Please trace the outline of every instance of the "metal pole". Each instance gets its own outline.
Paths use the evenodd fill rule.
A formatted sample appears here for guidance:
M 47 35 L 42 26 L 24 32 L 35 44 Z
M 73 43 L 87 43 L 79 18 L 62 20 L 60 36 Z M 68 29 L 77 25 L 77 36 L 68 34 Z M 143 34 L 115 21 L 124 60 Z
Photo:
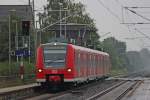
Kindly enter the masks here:
M 23 60 L 23 54 L 21 55 L 20 68 L 20 77 L 22 81 L 24 78 L 24 60 L 23 62 L 24 58 Z
M 39 39 L 40 43 L 41 45 L 42 40 L 42 36 L 41 38 L 42 34 L 42 31 L 40 31 L 39 33 L 40 39 L 39 37 L 40 41 Z M 40 20 L 38 21 L 39 23 L 40 28 L 41 28 L 41 24 Z
M 61 21 L 62 15 L 61 11 L 62 3 L 60 3 L 60 38 L 61 36 L 61 29 L 62 31 L 61 27 L 62 19 Z
M 28 1 L 29 5 L 31 5 L 31 1 L 29 0 Z
M 35 29 L 35 4 L 34 0 L 33 1 L 33 23 Z
M 16 23 L 16 48 L 18 51 L 18 29 L 17 20 Z M 18 56 L 17 55 L 17 64 L 19 60 Z
M 67 25 L 67 20 L 65 19 L 65 40 L 67 36 L 66 23 Z M 66 18 L 67 13 L 65 10 L 65 16 Z
M 35 31 L 34 39 L 35 45 L 35 50 L 34 50 L 35 52 L 37 48 L 37 43 L 38 45 L 37 40 L 37 20 L 35 23 L 35 29 L 34 27 Z M 35 59 L 36 57 L 36 52 L 35 53 Z
M 23 43 L 23 47 L 22 48 L 26 47 L 25 46 L 25 36 L 22 36 Z
M 9 73 L 11 73 L 11 16 L 9 14 Z
M 41 39 L 42 41 L 41 37 L 41 33 L 42 31 L 39 32 L 40 40 L 40 45 L 41 43 Z
M 29 52 L 31 52 L 30 49 L 31 51 L 30 44 L 30 34 L 29 36 L 29 45 L 28 43 L 29 47 Z M 29 58 L 29 64 L 31 60 L 31 59 L 30 55 Z

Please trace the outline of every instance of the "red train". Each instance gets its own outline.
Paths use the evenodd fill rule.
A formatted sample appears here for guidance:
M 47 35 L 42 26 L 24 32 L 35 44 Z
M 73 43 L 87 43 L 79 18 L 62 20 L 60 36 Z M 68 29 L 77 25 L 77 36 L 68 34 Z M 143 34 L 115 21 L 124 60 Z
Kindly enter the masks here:
M 99 51 L 70 44 L 64 43 L 46 43 L 48 44 L 43 44 L 39 46 L 37 50 L 36 67 L 37 71 L 36 72 L 36 81 L 42 84 L 48 83 L 52 84 L 71 83 L 71 84 L 84 82 L 101 78 L 106 76 L 109 74 L 111 65 L 110 66 L 109 54 Z

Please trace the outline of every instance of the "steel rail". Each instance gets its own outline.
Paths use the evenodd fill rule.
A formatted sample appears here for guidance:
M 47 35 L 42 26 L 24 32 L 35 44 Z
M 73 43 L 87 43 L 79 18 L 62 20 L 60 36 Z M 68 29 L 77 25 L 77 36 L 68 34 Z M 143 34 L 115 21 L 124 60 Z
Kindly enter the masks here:
M 121 100 L 126 94 L 130 92 L 131 95 L 135 90 L 138 86 L 139 88 L 139 85 L 143 82 L 141 81 L 136 81 L 135 83 L 128 88 L 115 99 L 116 100 Z
M 121 82 L 103 91 L 97 94 L 96 94 L 93 96 L 89 98 L 86 99 L 88 100 L 95 100 L 95 99 L 100 97 L 108 93 L 118 87 L 126 83 L 128 81 L 125 81 Z

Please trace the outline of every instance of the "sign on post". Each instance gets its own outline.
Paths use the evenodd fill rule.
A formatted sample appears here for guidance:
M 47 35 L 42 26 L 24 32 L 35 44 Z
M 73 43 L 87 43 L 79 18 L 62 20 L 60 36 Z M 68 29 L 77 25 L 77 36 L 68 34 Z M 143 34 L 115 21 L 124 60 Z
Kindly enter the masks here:
M 21 50 L 16 50 L 15 53 L 16 56 L 22 56 L 26 57 L 31 56 L 31 51 L 26 49 L 19 49 Z

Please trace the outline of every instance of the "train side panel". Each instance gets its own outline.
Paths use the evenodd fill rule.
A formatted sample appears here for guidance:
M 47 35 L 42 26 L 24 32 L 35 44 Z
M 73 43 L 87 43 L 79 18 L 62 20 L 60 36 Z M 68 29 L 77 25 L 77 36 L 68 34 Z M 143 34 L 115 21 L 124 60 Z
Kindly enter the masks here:
M 43 48 L 41 47 L 40 46 L 37 50 L 37 54 L 36 59 L 37 57 L 36 62 L 36 80 L 39 82 L 44 82 L 45 80 L 45 74 L 44 65 L 43 52 Z
M 110 71 L 110 62 L 109 55 L 105 53 L 100 52 L 81 47 L 72 45 L 73 44 L 67 44 L 66 54 L 65 61 L 65 66 L 59 68 L 55 67 L 45 67 L 44 62 L 44 54 L 43 47 L 41 46 L 37 49 L 37 53 L 36 66 L 37 71 L 36 76 L 37 82 L 45 82 L 50 79 L 54 79 L 54 81 L 60 78 L 66 83 L 72 83 L 76 82 L 78 83 L 87 81 L 92 80 L 103 77 L 108 75 Z M 63 77 L 58 77 L 61 76 Z
M 70 45 L 68 45 L 67 48 L 66 61 L 66 68 L 67 68 L 65 72 L 64 75 L 64 82 L 70 82 L 74 80 L 72 79 L 74 79 L 76 75 L 76 71 L 74 67 L 75 60 L 74 55 L 74 48 Z M 69 69 L 72 71 L 68 72 L 67 70 Z

